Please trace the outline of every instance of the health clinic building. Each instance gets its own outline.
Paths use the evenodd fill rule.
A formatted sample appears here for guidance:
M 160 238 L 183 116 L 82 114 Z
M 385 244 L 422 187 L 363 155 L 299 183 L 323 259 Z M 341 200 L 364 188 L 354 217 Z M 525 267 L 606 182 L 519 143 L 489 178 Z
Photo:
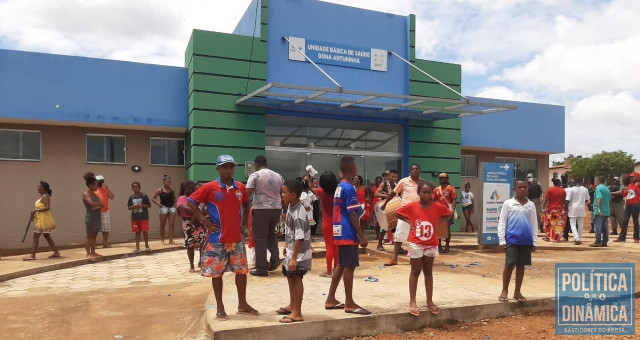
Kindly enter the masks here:
M 476 196 L 481 198 L 482 162 L 514 162 L 518 177 L 532 171 L 538 178 L 548 178 L 548 154 L 564 152 L 564 107 L 560 106 L 466 97 L 462 95 L 461 65 L 417 59 L 415 55 L 415 15 L 401 16 L 311 0 L 287 1 L 255 1 L 250 6 L 232 34 L 194 30 L 186 46 L 184 68 L 80 57 L 5 50 L 0 51 L 0 174 L 4 181 L 4 196 L 1 203 L 0 248 L 6 249 L 26 247 L 18 243 L 37 196 L 36 187 L 41 179 L 49 182 L 53 190 L 52 211 L 58 226 L 54 239 L 62 245 L 83 243 L 85 210 L 80 197 L 86 188 L 82 176 L 86 170 L 103 175 L 116 197 L 110 204 L 113 242 L 132 240 L 126 204 L 132 180 L 141 182 L 143 191 L 149 195 L 162 185 L 162 175 L 171 175 L 175 191 L 184 178 L 206 181 L 216 178 L 215 161 L 218 154 L 232 154 L 239 164 L 234 177 L 245 181 L 254 156 L 266 154 L 270 167 L 288 179 L 303 175 L 305 166 L 311 164 L 319 171 L 338 171 L 338 159 L 343 155 L 353 155 L 358 161 L 358 173 L 370 183 L 385 170 L 396 168 L 406 177 L 410 163 L 420 163 L 424 178 L 437 182 L 437 173 L 446 171 L 457 188 L 469 181 Z M 150 208 L 151 237 L 157 237 L 157 207 Z M 474 220 L 479 223 L 482 211 L 477 208 Z

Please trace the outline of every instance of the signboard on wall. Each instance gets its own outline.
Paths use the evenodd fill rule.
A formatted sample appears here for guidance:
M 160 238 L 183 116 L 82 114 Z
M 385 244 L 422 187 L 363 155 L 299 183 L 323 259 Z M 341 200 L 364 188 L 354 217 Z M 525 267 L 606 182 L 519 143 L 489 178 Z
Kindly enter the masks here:
M 387 70 L 387 50 L 354 46 L 294 37 L 289 37 L 289 39 L 294 46 L 289 45 L 289 60 L 306 62 L 305 58 L 295 47 L 299 49 L 310 59 L 315 63 L 372 70 L 386 72 Z
M 490 163 L 486 162 L 482 164 L 484 169 L 483 176 L 483 196 L 482 235 L 480 240 L 482 245 L 499 244 L 498 235 L 498 220 L 503 203 L 512 196 L 512 186 L 514 178 L 514 165 L 509 163 Z

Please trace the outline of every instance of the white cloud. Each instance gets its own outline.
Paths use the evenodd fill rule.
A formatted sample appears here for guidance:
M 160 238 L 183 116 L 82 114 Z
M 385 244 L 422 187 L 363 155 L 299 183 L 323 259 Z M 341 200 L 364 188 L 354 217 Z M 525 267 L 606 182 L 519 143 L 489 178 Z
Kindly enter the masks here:
M 192 28 L 224 32 L 231 32 L 249 4 L 250 0 L 224 1 L 187 0 L 183 1 L 160 0 L 111 1 L 107 0 L 92 1 L 70 0 L 47 1 L 31 0 L 0 0 L 0 40 L 7 42 L 15 49 L 51 53 L 76 55 L 180 66 L 184 64 L 184 53 Z
M 585 98 L 567 107 L 566 142 L 566 152 L 571 154 L 589 156 L 602 151 L 610 151 L 623 150 L 640 158 L 640 139 L 635 122 L 640 111 L 640 100 L 627 91 L 623 92 L 615 92 L 609 91 Z
M 579 95 L 587 95 L 607 90 L 625 90 L 640 87 L 640 34 L 619 41 L 589 45 L 571 45 L 555 44 L 543 51 L 532 60 L 522 66 L 505 69 L 500 79 L 510 81 L 519 87 L 549 92 L 570 92 Z
M 461 65 L 463 72 L 469 75 L 484 75 L 487 71 L 488 67 L 484 63 L 478 62 L 474 60 L 462 60 L 464 61 L 460 61 L 456 62 Z
M 490 87 L 486 87 L 482 89 L 477 93 L 473 95 L 478 97 L 499 99 L 506 100 L 516 101 L 535 102 L 533 94 L 525 92 L 515 92 L 512 90 L 503 86 L 492 86 Z

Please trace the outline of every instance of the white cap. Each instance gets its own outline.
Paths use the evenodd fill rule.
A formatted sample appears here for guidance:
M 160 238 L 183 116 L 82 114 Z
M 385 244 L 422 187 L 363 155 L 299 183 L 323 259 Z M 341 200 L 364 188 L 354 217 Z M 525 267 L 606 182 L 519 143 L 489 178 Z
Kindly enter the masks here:
M 99 181 L 104 181 L 104 179 L 105 179 L 103 175 L 99 175 L 95 176 L 95 179 Z

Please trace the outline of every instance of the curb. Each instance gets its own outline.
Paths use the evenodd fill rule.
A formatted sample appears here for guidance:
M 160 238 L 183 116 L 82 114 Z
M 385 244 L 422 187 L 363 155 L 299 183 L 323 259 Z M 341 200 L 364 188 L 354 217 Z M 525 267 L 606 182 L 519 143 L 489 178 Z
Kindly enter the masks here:
M 398 312 L 378 314 L 363 316 L 288 324 L 277 324 L 266 326 L 215 331 L 211 323 L 207 322 L 207 327 L 212 339 L 221 340 L 244 338 L 259 338 L 263 340 L 294 339 L 338 339 L 348 337 L 372 336 L 382 333 L 391 333 L 411 331 L 427 327 L 438 327 L 448 324 L 464 323 L 485 319 L 490 319 L 533 312 L 537 312 L 554 309 L 556 299 L 550 298 L 530 300 L 522 304 L 516 302 L 506 303 L 496 303 L 446 308 L 442 308 L 440 314 L 436 316 L 424 311 L 417 317 L 411 315 L 407 312 Z

